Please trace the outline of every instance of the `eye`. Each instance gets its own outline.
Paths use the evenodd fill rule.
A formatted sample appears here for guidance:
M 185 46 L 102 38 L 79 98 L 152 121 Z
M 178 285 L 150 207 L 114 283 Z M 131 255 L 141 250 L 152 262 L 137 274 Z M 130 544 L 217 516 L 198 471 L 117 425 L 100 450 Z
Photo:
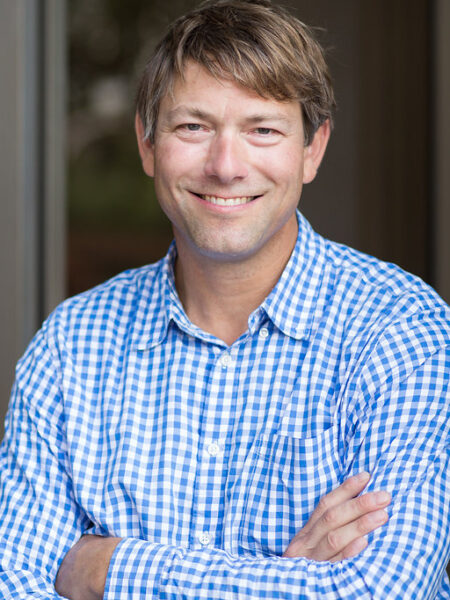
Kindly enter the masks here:
M 201 142 L 205 139 L 209 132 L 209 127 L 201 123 L 196 123 L 188 122 L 186 123 L 180 123 L 176 125 L 175 130 L 176 135 L 181 139 L 190 142 Z
M 265 127 L 259 127 L 255 129 L 255 131 L 257 134 L 265 136 L 276 133 L 277 132 L 273 129 Z
M 183 131 L 192 132 L 202 131 L 204 127 L 200 124 L 196 123 L 186 123 L 179 125 L 178 128 Z
M 197 141 L 202 141 L 208 133 L 209 128 L 203 124 L 199 123 L 181 123 L 176 126 L 176 132 L 179 137 L 188 141 L 196 142 Z
M 253 144 L 260 146 L 267 146 L 277 144 L 282 139 L 283 134 L 280 130 L 270 127 L 261 126 L 251 129 L 249 133 L 250 137 L 249 138 Z

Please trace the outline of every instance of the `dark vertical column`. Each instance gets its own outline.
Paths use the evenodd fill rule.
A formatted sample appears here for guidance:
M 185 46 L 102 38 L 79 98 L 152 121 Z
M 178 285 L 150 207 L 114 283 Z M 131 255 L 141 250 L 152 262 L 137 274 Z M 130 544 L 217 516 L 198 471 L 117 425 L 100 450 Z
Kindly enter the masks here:
M 430 276 L 429 226 L 432 198 L 430 187 L 430 105 L 431 75 L 429 47 L 430 5 L 426 0 L 414 0 L 394 2 L 387 0 L 369 0 L 362 5 L 360 33 L 361 58 L 360 65 L 361 100 L 359 130 L 359 189 L 360 225 L 362 249 L 381 258 L 394 262 L 428 280 Z
M 433 73 L 434 77 L 434 100 L 432 105 L 433 129 L 434 168 L 433 172 L 435 196 L 435 208 L 431 225 L 431 237 L 433 276 L 434 283 L 438 291 L 449 304 L 450 302 L 450 236 L 448 232 L 450 225 L 450 3 L 446 0 L 436 0 L 434 4 L 433 27 L 433 42 L 434 68 Z
M 317 34 L 326 51 L 327 61 L 330 69 L 338 105 L 336 113 L 335 125 L 325 157 L 315 180 L 304 187 L 299 207 L 318 232 L 327 237 L 354 247 L 360 247 L 358 193 L 358 116 L 360 108 L 359 93 L 360 50 L 359 25 L 360 0 L 297 0 L 288 4 L 295 8 L 296 16 L 310 26 L 318 27 Z

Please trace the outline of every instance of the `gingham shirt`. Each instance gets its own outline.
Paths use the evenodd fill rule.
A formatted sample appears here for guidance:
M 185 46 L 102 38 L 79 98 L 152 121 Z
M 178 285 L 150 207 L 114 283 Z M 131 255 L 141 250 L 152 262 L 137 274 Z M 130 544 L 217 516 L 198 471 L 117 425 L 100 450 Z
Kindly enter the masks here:
M 248 320 L 248 331 L 230 346 L 191 324 L 176 294 L 173 274 L 174 246 L 160 263 L 124 273 L 98 287 L 63 303 L 44 324 L 18 366 L 1 454 L 0 561 L 0 597 L 7 599 L 58 599 L 52 584 L 63 556 L 84 532 L 123 537 L 112 558 L 104 596 L 107 600 L 304 598 L 309 599 L 450 599 L 450 588 L 444 569 L 449 557 L 449 430 L 450 310 L 423 282 L 395 267 L 319 237 L 300 215 L 298 243 L 276 287 Z M 393 495 L 389 522 L 368 536 L 369 546 L 356 558 L 334 563 L 280 557 L 292 537 L 305 524 L 320 498 L 352 475 L 366 469 L 373 475 L 368 489 L 388 489 Z

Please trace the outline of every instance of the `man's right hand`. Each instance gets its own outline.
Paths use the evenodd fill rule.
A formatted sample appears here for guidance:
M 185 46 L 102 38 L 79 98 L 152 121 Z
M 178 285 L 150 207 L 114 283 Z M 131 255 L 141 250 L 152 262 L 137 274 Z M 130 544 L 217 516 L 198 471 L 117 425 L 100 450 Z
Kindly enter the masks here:
M 387 522 L 388 516 L 384 508 L 392 501 L 389 492 L 371 492 L 358 496 L 366 486 L 370 478 L 369 473 L 364 472 L 349 478 L 340 486 L 322 498 L 305 526 L 294 536 L 282 557 L 304 557 L 319 561 L 329 561 L 334 562 L 355 556 L 367 547 L 367 541 L 364 536 Z

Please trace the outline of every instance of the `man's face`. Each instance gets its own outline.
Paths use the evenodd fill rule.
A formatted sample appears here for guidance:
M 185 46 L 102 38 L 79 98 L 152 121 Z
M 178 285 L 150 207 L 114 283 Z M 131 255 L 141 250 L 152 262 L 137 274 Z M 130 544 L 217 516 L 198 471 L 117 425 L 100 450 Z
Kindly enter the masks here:
M 162 208 L 172 223 L 179 253 L 194 253 L 203 260 L 230 262 L 245 260 L 264 250 L 282 248 L 288 251 L 294 246 L 297 233 L 295 210 L 302 190 L 302 183 L 313 180 L 319 160 L 311 147 L 304 148 L 301 108 L 298 102 L 281 102 L 263 98 L 231 81 L 217 80 L 198 64 L 191 62 L 186 66 L 184 79 L 179 78 L 174 83 L 173 95 L 166 95 L 161 102 L 153 145 L 139 142 L 145 172 L 154 178 L 156 193 Z

